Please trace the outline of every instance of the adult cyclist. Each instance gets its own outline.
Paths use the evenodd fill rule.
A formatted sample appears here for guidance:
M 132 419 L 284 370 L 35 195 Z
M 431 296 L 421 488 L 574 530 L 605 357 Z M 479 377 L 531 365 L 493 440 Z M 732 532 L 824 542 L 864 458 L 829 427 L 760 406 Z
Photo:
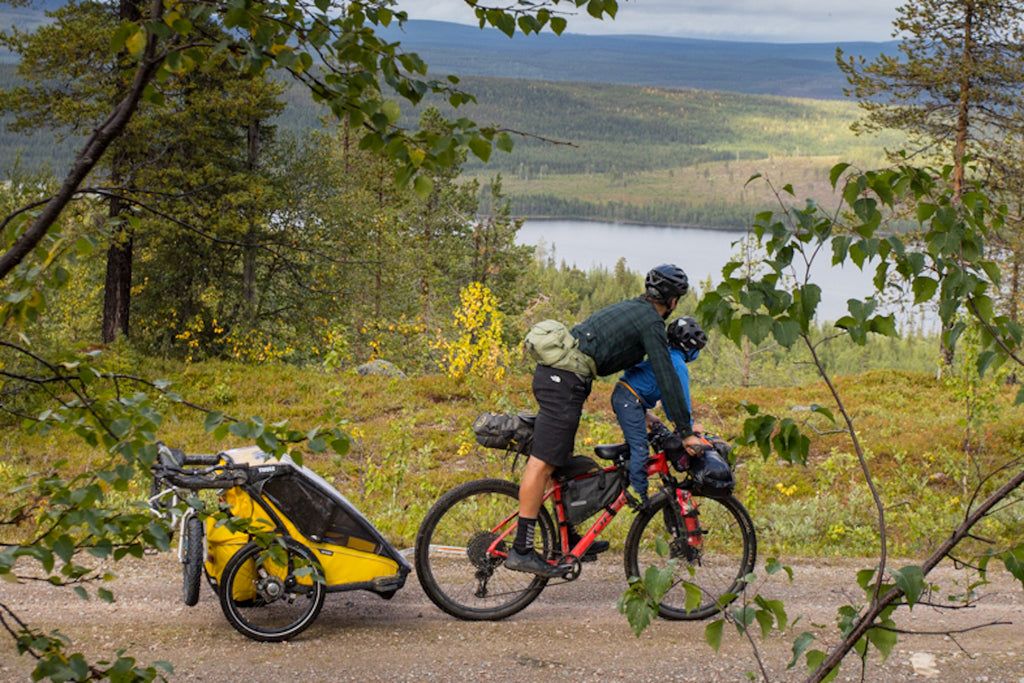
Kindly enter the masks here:
M 665 322 L 688 290 L 688 278 L 683 270 L 673 264 L 663 264 L 646 273 L 644 295 L 613 304 L 596 312 L 570 331 L 584 357 L 586 370 L 571 371 L 539 364 L 535 370 L 532 386 L 538 409 L 534 430 L 532 454 L 528 458 L 520 485 L 517 535 L 505 563 L 506 568 L 551 578 L 562 575 L 566 568 L 549 564 L 533 549 L 536 524 L 543 497 L 554 469 L 567 463 L 572 453 L 584 403 L 590 394 L 594 377 L 616 374 L 648 358 L 662 393 L 662 402 L 671 417 L 687 451 L 692 455 L 699 454 L 700 439 L 693 434 L 690 414 L 680 380 L 670 358 Z

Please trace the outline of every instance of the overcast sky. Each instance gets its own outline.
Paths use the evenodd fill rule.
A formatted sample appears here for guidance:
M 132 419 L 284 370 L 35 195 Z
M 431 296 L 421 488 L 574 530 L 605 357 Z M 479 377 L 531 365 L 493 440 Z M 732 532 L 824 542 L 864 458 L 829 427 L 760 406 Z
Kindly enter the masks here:
M 619 0 L 617 19 L 597 21 L 581 10 L 569 20 L 568 32 L 592 34 L 622 33 L 711 39 L 809 43 L 863 41 L 877 42 L 891 40 L 898 2 L 893 0 L 711 0 Z M 410 19 L 425 19 L 475 24 L 472 10 L 461 0 L 400 0 L 400 7 L 408 12 Z

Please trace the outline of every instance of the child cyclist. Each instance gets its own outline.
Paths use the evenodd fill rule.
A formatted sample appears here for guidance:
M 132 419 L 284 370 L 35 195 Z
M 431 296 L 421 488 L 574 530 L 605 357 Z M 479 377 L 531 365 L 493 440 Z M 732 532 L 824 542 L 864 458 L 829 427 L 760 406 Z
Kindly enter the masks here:
M 655 406 L 662 396 L 649 362 L 645 360 L 625 371 L 616 384 L 611 395 L 611 403 L 630 450 L 629 480 L 641 503 L 646 503 L 648 487 L 646 468 L 649 455 L 647 432 L 649 424 L 660 420 L 647 412 Z M 694 318 L 682 317 L 668 324 L 667 333 L 671 361 L 679 376 L 687 407 L 691 406 L 687 363 L 694 361 L 708 340 L 705 334 Z M 698 424 L 693 424 L 693 432 L 698 433 L 703 431 Z M 669 414 L 669 419 L 675 421 L 674 416 Z

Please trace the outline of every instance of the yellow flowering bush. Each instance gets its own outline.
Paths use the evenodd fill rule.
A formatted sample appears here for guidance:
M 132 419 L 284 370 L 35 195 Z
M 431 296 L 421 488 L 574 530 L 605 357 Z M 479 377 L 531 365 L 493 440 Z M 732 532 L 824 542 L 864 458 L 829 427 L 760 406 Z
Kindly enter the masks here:
M 502 341 L 502 331 L 504 316 L 497 307 L 497 300 L 488 288 L 475 281 L 460 291 L 460 305 L 454 312 L 453 328 L 456 335 L 453 340 L 442 339 L 433 346 L 442 352 L 441 368 L 447 376 L 458 379 L 468 376 L 474 376 L 491 381 L 497 381 L 503 378 L 510 361 L 510 353 Z
M 786 486 L 781 482 L 776 482 L 776 489 L 783 495 L 787 497 L 792 496 L 797 490 L 797 485 L 792 485 Z
M 417 345 L 415 341 L 427 333 L 428 327 L 420 317 L 413 318 L 403 314 L 397 318 L 387 318 L 367 320 L 357 329 L 359 344 L 364 352 L 362 356 L 367 361 L 382 359 L 410 364 L 415 352 L 409 347 Z M 345 347 L 349 358 L 353 357 L 351 350 Z
M 175 335 L 175 339 L 184 343 L 187 349 L 185 362 L 196 362 L 218 353 L 230 358 L 248 363 L 257 363 L 283 360 L 295 351 L 290 345 L 283 345 L 262 330 L 226 330 L 215 318 L 208 323 L 201 315 L 197 315 L 185 322 L 182 330 Z

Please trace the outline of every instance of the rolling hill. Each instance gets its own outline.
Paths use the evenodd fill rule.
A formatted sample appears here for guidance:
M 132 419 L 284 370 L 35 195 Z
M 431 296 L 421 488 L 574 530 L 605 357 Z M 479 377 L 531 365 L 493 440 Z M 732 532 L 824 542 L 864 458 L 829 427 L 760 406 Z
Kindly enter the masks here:
M 497 30 L 433 21 L 409 21 L 402 30 L 393 27 L 383 33 L 391 40 L 399 40 L 407 50 L 419 53 L 435 72 L 538 80 L 595 82 L 685 88 L 820 99 L 842 99 L 845 82 L 835 62 L 836 43 L 787 44 L 718 41 L 633 35 L 593 36 L 580 34 L 517 36 L 512 40 Z M 896 42 L 875 43 L 853 42 L 838 45 L 847 53 L 872 58 L 882 52 L 895 52 Z
M 411 21 L 401 30 L 388 28 L 384 36 L 421 55 L 435 74 L 452 73 L 463 77 L 463 85 L 479 102 L 458 111 L 480 122 L 530 134 L 518 140 L 513 155 L 495 154 L 487 167 L 470 158 L 464 170 L 480 179 L 502 172 L 517 209 L 524 214 L 635 220 L 671 224 L 734 225 L 747 219 L 751 204 L 762 200 L 742 191 L 743 179 L 769 164 L 784 173 L 816 178 L 840 156 L 848 160 L 876 158 L 881 144 L 853 138 L 848 126 L 858 115 L 856 104 L 842 99 L 843 79 L 834 61 L 835 45 L 747 43 L 636 36 L 547 35 L 510 38 L 496 30 L 440 22 Z M 0 130 L 0 156 L 9 166 L 20 152 L 22 164 L 33 169 L 50 163 L 59 169 L 69 161 L 74 140 L 54 149 L 48 130 L 28 138 Z M 299 132 L 319 124 L 320 109 L 295 88 L 287 96 L 289 107 L 276 122 L 281 130 Z M 841 45 L 845 52 L 871 57 L 893 43 L 852 43 Z M 43 14 L 22 8 L 17 15 L 0 12 L 0 22 L 39 22 Z M 15 64 L 0 62 L 0 88 L 13 85 Z M 417 112 L 408 107 L 405 123 L 412 124 Z M 568 146 L 546 144 L 538 138 L 572 143 Z
M 569 33 L 559 36 L 549 33 L 509 38 L 497 30 L 444 22 L 415 20 L 383 30 L 382 35 L 393 41 L 400 41 L 407 51 L 419 53 L 435 73 L 553 81 L 576 81 L 686 88 L 819 99 L 842 99 L 845 81 L 835 64 L 835 43 L 768 43 L 719 41 L 637 35 L 597 36 Z M 0 6 L 0 25 L 29 29 L 45 21 L 45 9 L 61 4 L 56 0 L 40 0 L 27 7 Z M 838 44 L 847 53 L 872 58 L 882 52 L 894 52 L 896 43 L 851 42 Z M 15 57 L 0 50 L 0 62 L 11 62 Z

